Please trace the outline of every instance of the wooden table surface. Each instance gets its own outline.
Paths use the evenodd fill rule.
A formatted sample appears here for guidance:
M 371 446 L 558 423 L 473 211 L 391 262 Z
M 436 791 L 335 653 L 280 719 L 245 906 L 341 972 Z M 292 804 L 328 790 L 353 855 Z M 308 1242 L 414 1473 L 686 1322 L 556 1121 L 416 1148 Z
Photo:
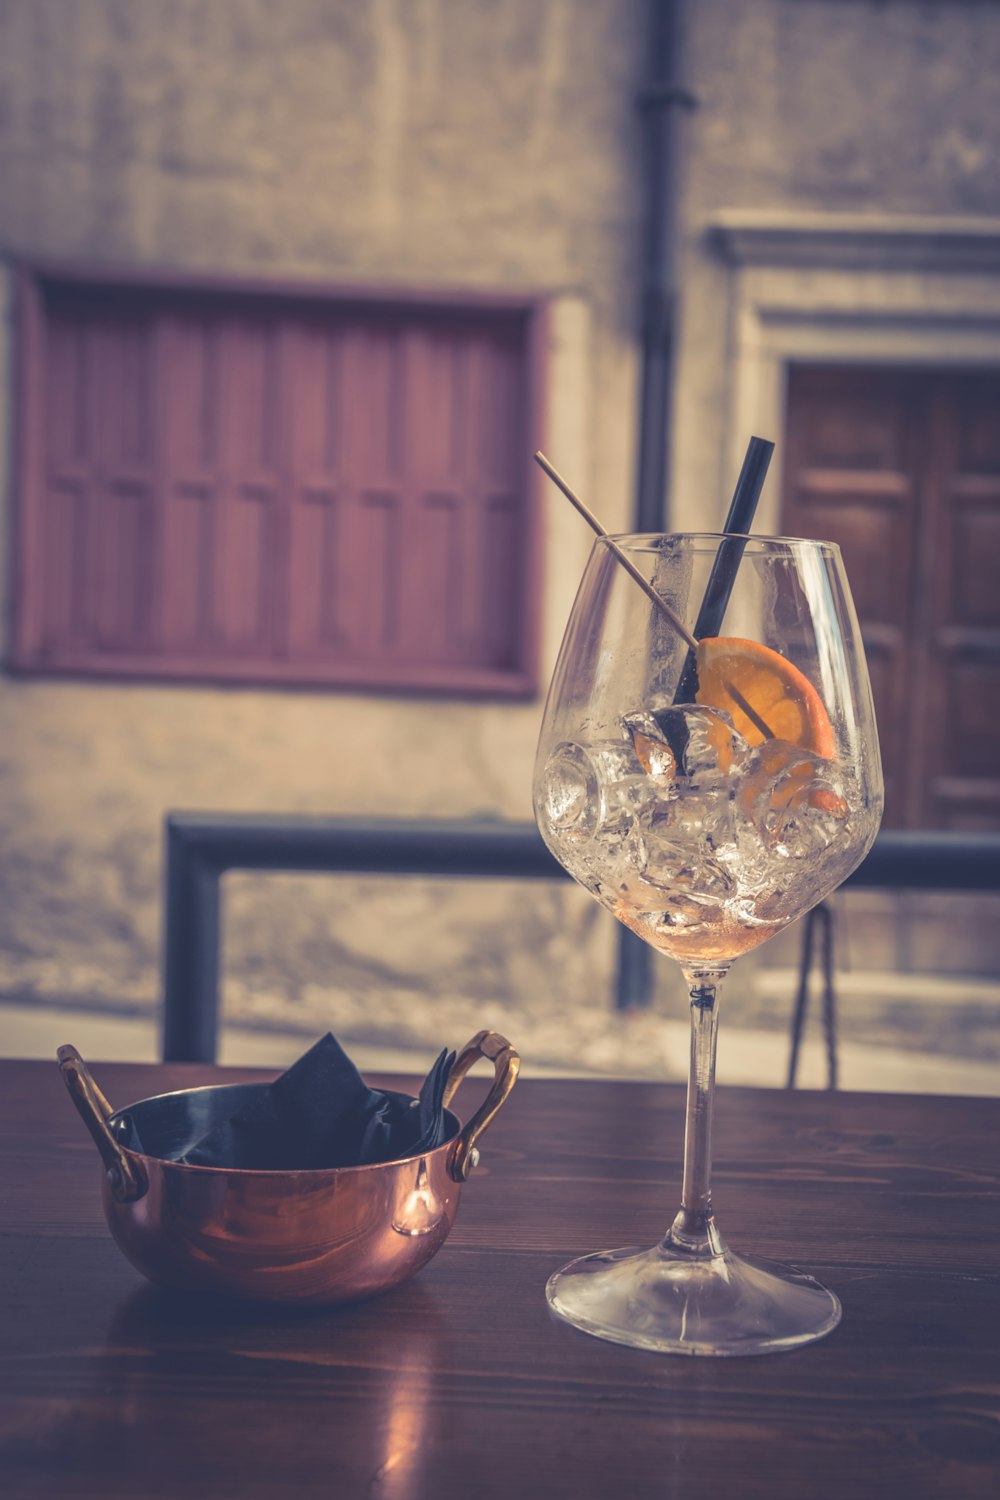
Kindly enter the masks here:
M 726 1361 L 639 1353 L 587 1337 L 549 1318 L 542 1292 L 547 1275 L 570 1257 L 593 1248 L 655 1241 L 671 1218 L 679 1188 L 683 1095 L 677 1086 L 523 1079 L 484 1142 L 483 1164 L 465 1187 L 455 1229 L 438 1256 L 413 1280 L 382 1298 L 348 1308 L 293 1312 L 190 1302 L 144 1284 L 110 1241 L 99 1200 L 97 1154 L 65 1092 L 56 1063 L 0 1061 L 0 1495 L 111 1500 L 402 1497 L 466 1500 L 497 1496 L 648 1497 L 943 1497 L 1000 1496 L 1000 1100 L 721 1089 L 716 1137 L 716 1206 L 724 1232 L 737 1249 L 800 1262 L 842 1297 L 843 1323 L 828 1339 L 796 1352 Z M 246 1070 L 107 1064 L 93 1071 L 117 1106 L 169 1088 L 263 1076 Z

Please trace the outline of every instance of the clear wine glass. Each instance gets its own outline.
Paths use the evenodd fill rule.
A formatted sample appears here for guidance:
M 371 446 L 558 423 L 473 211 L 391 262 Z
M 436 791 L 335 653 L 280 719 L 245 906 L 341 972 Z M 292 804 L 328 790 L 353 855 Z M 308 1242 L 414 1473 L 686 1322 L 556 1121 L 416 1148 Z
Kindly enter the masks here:
M 551 852 L 576 880 L 653 948 L 678 960 L 690 988 L 692 1029 L 681 1206 L 662 1240 L 650 1249 L 631 1247 L 585 1255 L 551 1276 L 546 1297 L 557 1316 L 596 1336 L 649 1350 L 734 1356 L 795 1347 L 827 1334 L 841 1318 L 835 1295 L 796 1269 L 733 1253 L 715 1224 L 709 1183 L 719 988 L 733 960 L 775 934 L 832 892 L 863 859 L 879 827 L 884 797 L 876 725 L 861 638 L 838 547 L 821 541 L 747 537 L 719 636 L 690 648 L 669 614 L 693 624 L 723 537 L 655 534 L 596 540 L 566 630 L 543 717 L 534 780 L 535 819 Z M 616 544 L 668 608 L 658 608 L 615 556 Z

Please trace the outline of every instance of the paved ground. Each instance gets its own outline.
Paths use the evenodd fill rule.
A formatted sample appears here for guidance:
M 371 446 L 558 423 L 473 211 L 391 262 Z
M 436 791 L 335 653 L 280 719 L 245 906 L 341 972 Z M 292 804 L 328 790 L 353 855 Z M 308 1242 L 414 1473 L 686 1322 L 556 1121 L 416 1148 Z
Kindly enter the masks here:
M 565 1018 L 536 1017 L 524 1012 L 482 1019 L 506 1031 L 522 1053 L 525 1076 L 603 1076 L 680 1079 L 686 1074 L 688 1043 L 687 1020 L 650 1013 L 619 1016 L 602 1011 Z M 927 1030 L 916 1026 L 875 1042 L 855 1040 L 843 1026 L 838 1051 L 841 1088 L 848 1090 L 1000 1095 L 1000 1061 L 994 1056 L 944 1056 L 936 1047 L 913 1047 Z M 150 1014 L 133 1015 L 0 1002 L 0 1055 L 48 1057 L 64 1042 L 73 1042 L 89 1060 L 155 1060 L 158 1055 L 157 1025 Z M 789 1045 L 784 1029 L 752 1029 L 723 1017 L 720 1035 L 718 1076 L 721 1083 L 778 1086 L 784 1084 Z M 455 1017 L 441 1016 L 433 1041 L 422 1042 L 411 1028 L 408 1045 L 400 1046 L 367 1034 L 355 1021 L 346 1029 L 337 1025 L 340 1038 L 362 1070 L 424 1071 L 440 1044 L 461 1045 Z M 281 1069 L 297 1057 L 318 1033 L 229 1025 L 222 1030 L 220 1061 Z M 820 1037 L 808 1035 L 801 1058 L 798 1083 L 803 1087 L 825 1087 L 826 1074 Z

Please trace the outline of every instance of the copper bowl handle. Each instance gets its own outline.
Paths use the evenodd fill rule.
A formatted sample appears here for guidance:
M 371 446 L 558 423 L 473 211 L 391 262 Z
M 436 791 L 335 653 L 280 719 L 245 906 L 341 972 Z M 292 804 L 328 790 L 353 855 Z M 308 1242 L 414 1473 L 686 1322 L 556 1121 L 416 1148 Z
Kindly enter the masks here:
M 76 1107 L 99 1151 L 113 1198 L 119 1204 L 134 1201 L 146 1194 L 148 1183 L 141 1162 L 127 1154 L 115 1139 L 108 1123 L 113 1112 L 112 1107 L 94 1081 L 82 1057 L 71 1044 L 58 1047 L 57 1057 L 65 1084 Z
M 465 1181 L 478 1160 L 477 1140 L 500 1109 L 516 1082 L 520 1065 L 520 1056 L 507 1040 L 497 1032 L 486 1029 L 474 1036 L 460 1052 L 450 1072 L 443 1096 L 444 1107 L 450 1105 L 460 1083 L 474 1062 L 483 1057 L 494 1062 L 494 1080 L 488 1095 L 478 1110 L 456 1137 L 448 1157 L 448 1171 L 453 1180 L 460 1183 Z

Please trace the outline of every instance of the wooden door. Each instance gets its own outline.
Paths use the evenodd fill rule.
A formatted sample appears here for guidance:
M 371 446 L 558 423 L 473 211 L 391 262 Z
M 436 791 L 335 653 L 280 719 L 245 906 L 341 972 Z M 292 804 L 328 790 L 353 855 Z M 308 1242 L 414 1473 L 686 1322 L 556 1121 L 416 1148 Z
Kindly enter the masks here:
M 967 830 L 1000 829 L 1000 371 L 937 372 L 864 368 L 793 366 L 789 372 L 782 528 L 789 534 L 825 538 L 841 545 L 862 628 L 872 677 L 886 780 L 886 826 Z

